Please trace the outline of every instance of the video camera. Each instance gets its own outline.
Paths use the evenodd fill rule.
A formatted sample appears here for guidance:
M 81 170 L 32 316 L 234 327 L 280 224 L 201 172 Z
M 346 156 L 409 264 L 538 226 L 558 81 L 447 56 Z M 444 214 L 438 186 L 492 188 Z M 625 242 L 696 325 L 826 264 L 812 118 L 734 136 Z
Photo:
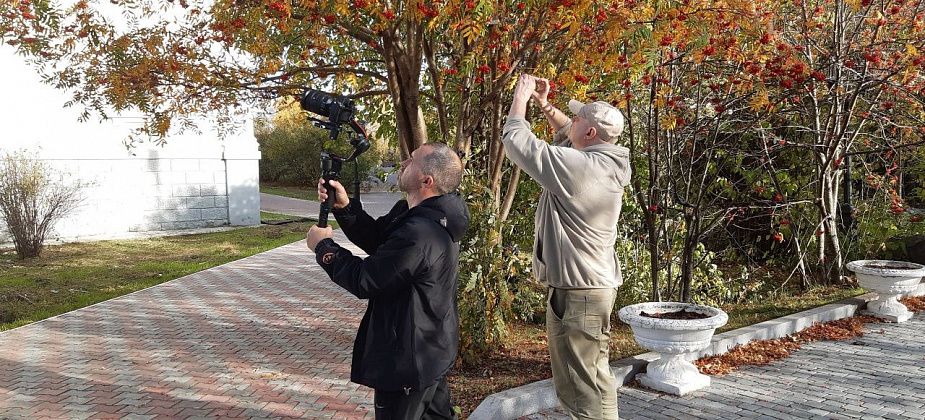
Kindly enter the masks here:
M 320 205 L 318 227 L 327 227 L 327 220 L 335 195 L 329 185 L 329 181 L 339 176 L 344 161 L 354 161 L 356 174 L 355 179 L 354 200 L 359 200 L 360 181 L 356 161 L 357 157 L 370 148 L 365 127 L 354 119 L 356 109 L 352 100 L 345 97 L 312 89 L 306 89 L 299 101 L 302 109 L 327 118 L 327 121 L 309 116 L 309 120 L 313 121 L 316 125 L 329 131 L 331 140 L 337 141 L 342 124 L 349 124 L 352 131 L 350 138 L 350 143 L 354 150 L 347 159 L 325 151 L 321 155 L 322 176 L 325 181 L 325 187 L 329 192 L 328 199 Z
M 300 104 L 303 110 L 327 117 L 330 123 L 339 124 L 348 123 L 352 121 L 356 110 L 352 100 L 341 96 L 335 95 L 312 89 L 307 89 L 300 100 Z

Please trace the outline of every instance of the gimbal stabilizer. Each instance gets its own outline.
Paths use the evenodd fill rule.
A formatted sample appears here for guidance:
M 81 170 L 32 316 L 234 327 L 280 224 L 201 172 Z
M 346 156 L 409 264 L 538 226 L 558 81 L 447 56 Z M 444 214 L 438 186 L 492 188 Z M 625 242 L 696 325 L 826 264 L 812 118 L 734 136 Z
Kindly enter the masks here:
M 327 200 L 320 205 L 318 223 L 318 227 L 326 227 L 328 216 L 335 198 L 334 190 L 330 186 L 329 181 L 339 177 L 343 162 L 354 161 L 356 173 L 354 188 L 354 200 L 359 200 L 360 181 L 356 158 L 370 147 L 364 127 L 354 119 L 355 109 L 352 99 L 311 89 L 306 89 L 300 101 L 301 107 L 305 110 L 328 118 L 327 122 L 309 115 L 309 120 L 313 121 L 316 126 L 327 129 L 330 134 L 330 139 L 336 141 L 340 132 L 342 124 L 347 123 L 351 129 L 350 143 L 354 150 L 347 159 L 326 151 L 321 153 L 321 166 L 324 185 L 328 192 Z

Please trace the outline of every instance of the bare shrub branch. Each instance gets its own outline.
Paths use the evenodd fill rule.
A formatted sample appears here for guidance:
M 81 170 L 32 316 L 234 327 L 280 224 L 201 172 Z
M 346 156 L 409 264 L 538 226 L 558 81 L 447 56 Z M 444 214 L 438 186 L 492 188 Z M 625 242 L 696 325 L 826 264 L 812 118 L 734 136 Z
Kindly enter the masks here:
M 20 151 L 6 152 L 0 161 L 0 214 L 13 241 L 19 258 L 34 258 L 39 256 L 47 236 L 56 223 L 74 210 L 82 203 L 84 183 L 78 180 L 66 181 L 65 174 L 54 169 L 46 162 L 38 159 L 36 155 L 20 149 Z

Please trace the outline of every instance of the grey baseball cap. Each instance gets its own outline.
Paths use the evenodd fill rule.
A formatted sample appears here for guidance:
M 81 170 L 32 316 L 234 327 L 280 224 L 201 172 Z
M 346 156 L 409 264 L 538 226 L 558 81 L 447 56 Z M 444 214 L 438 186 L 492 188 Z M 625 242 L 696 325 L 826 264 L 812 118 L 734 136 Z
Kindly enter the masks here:
M 597 101 L 589 103 L 585 103 L 575 100 L 568 101 L 568 107 L 572 113 L 589 121 L 597 130 L 598 136 L 603 140 L 612 143 L 618 138 L 623 131 L 624 127 L 624 118 L 621 112 L 607 102 Z

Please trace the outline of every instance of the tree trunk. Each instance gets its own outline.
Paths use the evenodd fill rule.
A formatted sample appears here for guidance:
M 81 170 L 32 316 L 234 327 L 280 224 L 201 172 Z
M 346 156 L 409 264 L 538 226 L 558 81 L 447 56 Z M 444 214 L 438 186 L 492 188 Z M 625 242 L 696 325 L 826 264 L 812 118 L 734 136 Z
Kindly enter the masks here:
M 800 242 L 800 234 L 796 224 L 795 223 L 791 225 L 792 227 L 792 239 L 791 241 L 794 245 L 798 260 L 796 269 L 800 272 L 801 278 L 800 287 L 801 291 L 806 291 L 809 286 L 809 279 L 806 272 L 805 259 Z
M 503 223 L 507 220 L 516 194 L 521 172 L 519 168 L 515 166 L 512 170 L 512 173 L 510 177 L 505 195 L 503 200 L 501 212 L 499 216 L 499 222 Z
M 694 254 L 700 239 L 700 231 L 701 217 L 698 209 L 694 208 L 690 208 L 686 210 L 685 221 L 687 226 L 684 247 L 682 253 L 682 261 L 680 283 L 680 301 L 685 302 L 691 302 L 691 287 L 694 268 Z
M 425 39 L 423 46 L 426 55 L 428 71 L 433 82 L 434 96 L 435 106 L 440 128 L 441 136 L 449 143 L 451 136 L 448 118 L 449 112 L 444 95 L 444 87 L 438 67 L 433 48 L 429 40 Z M 457 152 L 462 152 L 458 148 Z M 454 147 L 457 145 L 451 145 Z
M 502 107 L 500 101 L 496 100 L 492 103 L 491 114 L 491 126 L 489 131 L 490 137 L 488 142 L 489 146 L 489 178 L 492 201 L 491 205 L 494 213 L 498 214 L 501 207 L 501 191 L 503 163 L 505 158 L 503 146 L 501 139 L 502 133 Z
M 840 281 L 842 272 L 843 260 L 840 241 L 838 234 L 838 227 L 836 222 L 838 207 L 838 178 L 834 172 L 830 170 L 825 170 L 825 177 L 827 185 L 826 192 L 827 194 L 826 201 L 828 213 L 826 216 L 826 229 L 825 236 L 828 240 L 831 249 L 830 254 L 831 258 L 826 260 L 829 265 L 829 280 L 833 283 Z
M 403 51 L 409 46 L 413 46 L 413 42 L 404 43 L 393 34 L 383 35 L 383 57 L 387 68 L 388 88 L 396 117 L 396 124 L 402 160 L 407 159 L 411 152 L 427 141 L 427 134 L 426 125 L 420 105 L 420 72 L 423 64 L 423 54 L 420 50 L 410 51 Z
M 836 180 L 831 171 L 826 168 L 820 168 L 820 180 L 816 200 L 819 213 L 819 228 L 823 230 L 819 236 L 819 260 L 823 269 L 821 280 L 831 284 L 838 280 L 841 274 L 842 257 L 841 252 L 836 221 L 837 211 L 837 189 Z
M 650 296 L 652 301 L 661 301 L 660 285 L 659 284 L 658 276 L 660 268 L 659 269 L 658 243 L 657 245 L 658 235 L 654 220 L 649 221 L 647 224 L 649 235 L 648 249 L 650 256 L 650 280 L 652 289 Z
M 659 203 L 657 189 L 660 176 L 659 172 L 658 137 L 659 130 L 658 121 L 659 111 L 657 107 L 649 107 L 646 138 L 650 141 L 646 146 L 649 163 L 649 175 L 648 198 L 650 207 L 646 212 L 649 230 L 649 244 L 651 279 L 652 286 L 651 297 L 652 301 L 662 301 L 658 280 L 660 256 L 658 250 L 659 235 L 660 231 L 656 223 L 658 218 L 657 209 Z M 651 83 L 649 103 L 654 103 L 657 83 Z M 652 211 L 651 206 L 655 206 L 656 210 Z M 670 261 L 666 264 L 670 268 Z

